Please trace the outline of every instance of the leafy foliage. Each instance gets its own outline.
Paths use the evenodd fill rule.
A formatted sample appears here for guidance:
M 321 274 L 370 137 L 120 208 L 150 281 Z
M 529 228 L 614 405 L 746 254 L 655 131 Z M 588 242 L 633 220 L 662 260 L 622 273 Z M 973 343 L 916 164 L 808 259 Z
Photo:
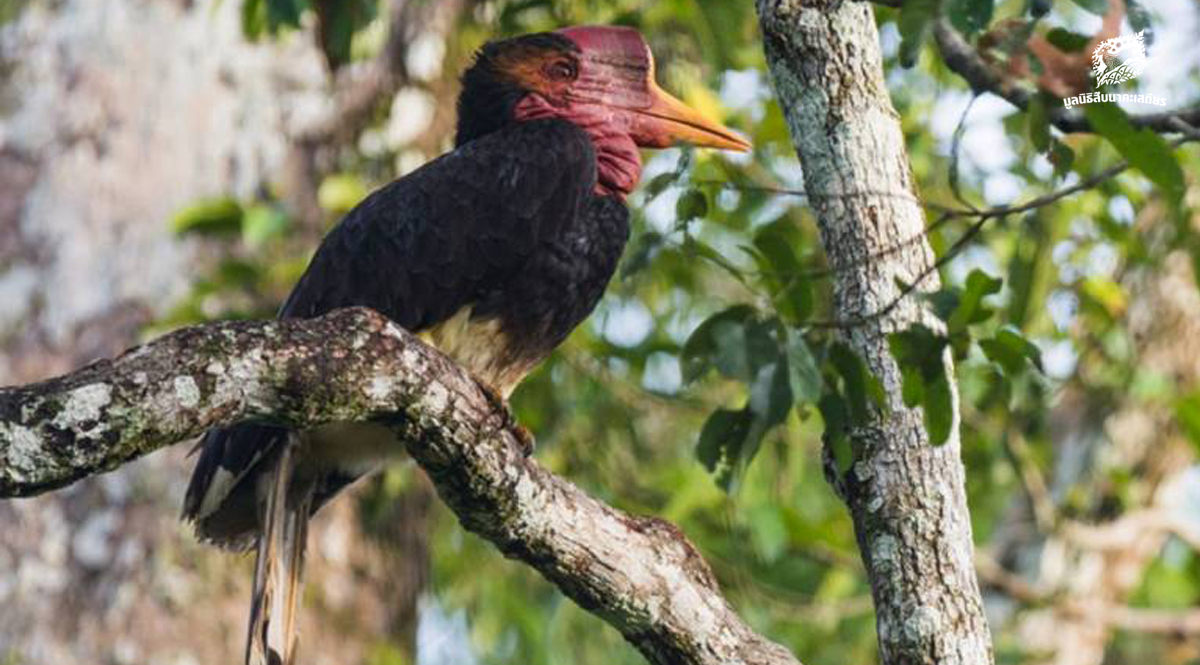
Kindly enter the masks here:
M 1084 107 L 1087 118 L 1100 133 L 1136 168 L 1159 187 L 1171 203 L 1178 205 L 1184 190 L 1184 179 L 1182 171 L 1163 138 L 1148 129 L 1136 129 L 1130 124 L 1126 115 L 1119 107 L 1112 104 L 1089 104 Z
M 640 28 L 652 44 L 662 85 L 749 135 L 756 149 L 748 158 L 688 149 L 647 154 L 642 188 L 629 199 L 635 216 L 634 238 L 599 310 L 512 397 L 518 418 L 538 436 L 538 460 L 622 509 L 661 516 L 678 524 L 700 547 L 733 601 L 754 625 L 798 652 L 809 665 L 877 660 L 870 597 L 847 514 L 825 483 L 825 451 L 842 473 L 856 458 L 854 429 L 889 407 L 882 386 L 833 328 L 831 271 L 820 250 L 813 215 L 797 191 L 801 180 L 783 116 L 772 100 L 751 3 L 517 0 L 489 3 L 464 18 L 447 45 L 444 81 L 429 84 L 444 109 L 452 105 L 450 80 L 482 39 L 584 23 L 622 23 Z M 953 434 L 950 380 L 958 380 L 974 534 L 987 545 L 1025 499 L 1024 468 L 1010 450 L 1014 436 L 1026 443 L 1033 472 L 1056 478 L 1055 400 L 1064 394 L 1102 415 L 1120 408 L 1165 409 L 1166 442 L 1185 438 L 1200 452 L 1200 401 L 1194 379 L 1146 370 L 1129 329 L 1134 273 L 1153 280 L 1180 251 L 1200 265 L 1200 237 L 1186 219 L 1200 156 L 1130 127 L 1126 116 L 1112 104 L 1086 104 L 1088 118 L 1103 136 L 1062 135 L 1048 121 L 1059 100 L 1038 95 L 1025 110 L 1005 109 L 997 137 L 975 124 L 964 127 L 962 161 L 947 156 L 953 127 L 937 119 L 956 115 L 970 92 L 932 58 L 918 59 L 934 20 L 946 16 L 957 29 L 976 36 L 990 29 L 995 14 L 1023 12 L 1068 26 L 1048 31 L 1047 40 L 1067 52 L 1081 49 L 1088 37 L 1071 32 L 1072 3 L 1034 0 L 1015 8 L 985 0 L 907 0 L 901 10 L 879 9 L 889 86 L 906 133 L 915 181 L 925 201 L 954 202 L 950 172 L 963 199 L 1011 204 L 1095 174 L 1124 157 L 1146 178 L 1120 176 L 1036 210 L 997 216 L 971 231 L 977 217 L 950 218 L 929 228 L 929 240 L 945 263 L 938 292 L 911 295 L 938 318 L 890 336 L 891 350 L 903 373 L 903 404 L 921 407 L 932 441 L 942 444 Z M 432 592 L 439 606 L 465 615 L 474 651 L 483 663 L 642 663 L 618 634 L 589 617 L 532 572 L 499 556 L 439 509 L 434 518 Z M 319 238 L 291 221 L 267 190 L 263 197 L 202 202 L 180 213 L 173 228 L 219 257 L 171 316 L 171 325 L 207 317 L 267 316 L 284 296 Z M 1152 496 L 1154 485 L 1094 461 L 1054 489 L 1057 511 L 1083 519 L 1107 519 L 1133 496 Z M 325 12 L 360 37 L 378 11 L 370 0 L 317 7 L 314 0 L 241 0 L 247 36 L 277 35 Z M 343 155 L 318 196 L 332 221 L 391 175 L 409 146 L 391 146 L 376 153 Z M 1200 603 L 1200 568 L 1194 555 L 1185 564 L 1155 564 L 1172 575 L 1169 586 L 1146 578 L 1138 603 Z M 995 626 L 1001 663 L 1026 662 L 1037 656 L 1001 622 Z M 1155 642 L 1124 662 L 1170 662 L 1168 644 Z M 1122 655 L 1134 640 L 1118 634 L 1111 653 Z M 1164 207 L 1177 209 L 1175 225 L 1156 223 Z M 371 55 L 337 47 L 338 58 Z M 1106 3 L 1079 2 L 1102 14 Z M 376 657 L 394 658 L 384 645 Z

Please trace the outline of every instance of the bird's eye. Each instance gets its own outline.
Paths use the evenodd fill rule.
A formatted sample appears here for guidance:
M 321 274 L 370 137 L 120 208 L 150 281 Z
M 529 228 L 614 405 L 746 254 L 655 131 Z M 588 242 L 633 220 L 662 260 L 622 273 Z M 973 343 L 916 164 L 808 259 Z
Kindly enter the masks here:
M 548 64 L 545 69 L 546 74 L 551 80 L 560 81 L 572 80 L 575 76 L 576 72 L 574 64 L 565 60 L 559 60 Z

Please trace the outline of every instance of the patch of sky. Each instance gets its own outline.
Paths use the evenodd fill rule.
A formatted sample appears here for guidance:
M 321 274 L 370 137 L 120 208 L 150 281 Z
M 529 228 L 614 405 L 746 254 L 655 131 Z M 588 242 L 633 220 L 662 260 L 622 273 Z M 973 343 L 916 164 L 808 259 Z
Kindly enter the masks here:
M 676 355 L 663 352 L 654 352 L 646 360 L 642 378 L 642 386 L 649 391 L 665 394 L 673 394 L 679 391 L 682 385 L 682 376 L 679 360 Z
M 1107 213 L 1117 222 L 1124 225 L 1131 225 L 1134 221 L 1136 213 L 1132 204 L 1126 196 L 1122 195 L 1117 195 L 1110 198 L 1107 202 Z
M 1047 299 L 1047 311 L 1058 332 L 1066 331 L 1074 322 L 1079 305 L 1078 297 L 1071 291 L 1060 289 L 1052 292 Z
M 417 665 L 476 665 L 479 661 L 471 648 L 470 631 L 465 611 L 460 609 L 449 613 L 442 605 L 432 598 L 425 598 L 420 602 L 417 635 Z
M 946 273 L 949 282 L 957 284 L 964 284 L 972 270 L 979 269 L 990 275 L 999 275 L 1003 272 L 998 264 L 995 255 L 986 247 L 975 245 L 969 245 L 946 265 Z
M 653 319 L 650 312 L 640 300 L 630 299 L 610 298 L 602 302 L 592 320 L 598 321 L 599 331 L 606 340 L 617 346 L 628 348 L 636 346 L 644 341 L 653 329 Z
M 1034 343 L 1040 348 L 1043 367 L 1047 377 L 1058 380 L 1066 380 L 1074 374 L 1078 360 L 1078 355 L 1071 340 L 1040 340 L 1034 339 Z

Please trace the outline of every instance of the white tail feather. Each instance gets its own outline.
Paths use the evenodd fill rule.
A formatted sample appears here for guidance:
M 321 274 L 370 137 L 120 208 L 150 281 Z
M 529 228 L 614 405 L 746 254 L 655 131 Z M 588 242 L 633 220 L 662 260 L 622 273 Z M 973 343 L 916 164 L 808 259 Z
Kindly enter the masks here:
M 261 504 L 262 530 L 258 540 L 255 573 L 246 654 L 246 665 L 293 665 L 295 655 L 297 612 L 301 592 L 305 544 L 312 497 L 311 488 L 299 490 L 291 487 L 294 465 L 295 434 L 291 434 L 274 462 L 273 469 L 262 477 L 267 492 Z

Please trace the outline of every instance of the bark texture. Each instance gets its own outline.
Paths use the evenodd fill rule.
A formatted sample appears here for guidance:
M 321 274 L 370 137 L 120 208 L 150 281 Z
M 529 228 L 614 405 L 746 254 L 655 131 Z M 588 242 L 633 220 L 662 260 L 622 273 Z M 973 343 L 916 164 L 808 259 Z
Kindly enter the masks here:
M 247 40 L 241 31 L 241 2 L 174 0 L 0 0 L 0 365 L 0 385 L 39 380 L 118 352 L 136 342 L 145 326 L 177 305 L 195 281 L 215 264 L 216 242 L 174 236 L 171 215 L 202 198 L 226 194 L 251 200 L 264 191 L 291 194 L 289 175 L 302 158 L 311 184 L 336 168 L 366 128 L 383 137 L 379 150 L 403 150 L 416 165 L 440 151 L 446 123 L 452 124 L 456 78 L 440 69 L 444 41 L 455 52 L 454 13 L 470 3 L 387 0 L 387 54 L 327 76 L 308 27 L 280 39 Z M 111 473 L 29 501 L 0 503 L 0 662 L 63 665 L 232 662 L 242 654 L 250 562 L 201 545 L 176 519 L 191 463 L 184 445 Z M 311 556 L 301 629 L 304 661 L 311 665 L 365 662 L 393 629 L 397 643 L 409 644 L 423 582 L 425 517 L 400 509 L 411 537 L 366 533 L 355 504 L 373 500 L 371 485 L 363 482 L 314 521 L 311 541 L 321 556 Z M 392 101 L 397 89 L 435 109 L 432 121 Z M 315 247 L 300 231 L 290 242 Z
M 729 608 L 704 560 L 676 527 L 657 518 L 630 516 L 599 502 L 524 456 L 520 433 L 506 409 L 489 398 L 466 372 L 375 312 L 348 308 L 315 320 L 229 323 L 182 330 L 111 360 L 98 362 L 69 375 L 36 384 L 0 390 L 0 496 L 29 496 L 105 470 L 219 424 L 257 418 L 304 428 L 334 421 L 371 419 L 389 424 L 465 527 L 492 541 L 506 555 L 529 563 L 585 608 L 611 623 L 653 663 L 798 663 L 785 649 L 756 634 Z
M 168 311 L 216 261 L 208 243 L 174 236 L 170 215 L 201 198 L 227 194 L 247 199 L 277 178 L 293 137 L 325 113 L 331 93 L 318 53 L 302 35 L 287 40 L 247 42 L 240 27 L 241 2 L 165 0 L 66 0 L 27 2 L 0 0 L 0 311 L 0 386 L 57 375 L 131 346 L 148 323 Z M 27 665 L 110 665 L 228 663 L 241 657 L 251 561 L 201 545 L 177 518 L 190 464 L 184 445 L 36 500 L 0 502 L 0 662 Z M 305 664 L 318 665 L 364 662 L 404 600 L 386 587 L 396 573 L 381 542 L 363 538 L 354 499 L 338 502 L 314 523 L 308 593 L 301 627 Z
M 768 64 L 804 171 L 806 193 L 816 213 L 825 250 L 835 275 L 835 312 L 847 324 L 841 334 L 880 380 L 887 395 L 887 409 L 870 425 L 849 431 L 856 463 L 844 474 L 828 463 L 828 476 L 850 509 L 877 610 L 877 630 L 883 664 L 936 663 L 940 665 L 987 664 L 993 660 L 990 636 L 973 565 L 973 547 L 958 434 L 957 392 L 951 375 L 955 426 L 946 444 L 931 446 L 919 409 L 906 408 L 901 399 L 901 373 L 889 351 L 887 335 L 919 322 L 937 331 L 942 326 L 914 294 L 900 300 L 902 284 L 918 283 L 918 291 L 935 290 L 939 284 L 930 247 L 924 239 L 924 217 L 907 158 L 899 120 L 886 92 L 872 7 L 864 2 L 757 0 Z

